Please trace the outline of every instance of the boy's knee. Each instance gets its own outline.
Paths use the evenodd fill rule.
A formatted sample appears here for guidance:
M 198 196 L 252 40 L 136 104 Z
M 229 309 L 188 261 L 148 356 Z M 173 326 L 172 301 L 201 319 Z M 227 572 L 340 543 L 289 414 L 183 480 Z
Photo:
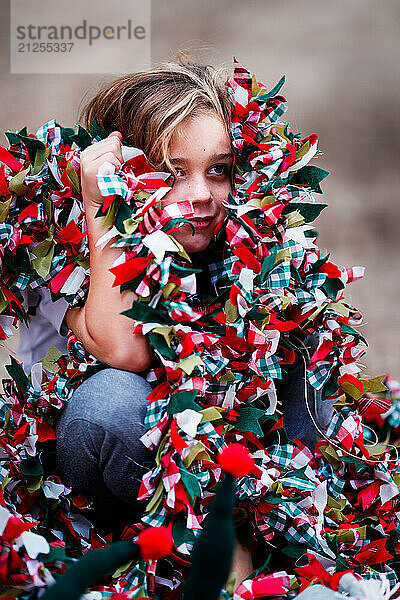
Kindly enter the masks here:
M 107 432 L 117 437 L 125 443 L 131 444 L 144 433 L 144 421 L 148 402 L 146 398 L 151 390 L 150 385 L 137 374 L 115 369 L 105 369 L 89 377 L 73 394 L 69 402 L 64 408 L 58 420 L 56 427 L 56 437 L 62 438 L 73 435 L 77 437 L 84 435 L 88 427 L 93 437 L 96 429 Z

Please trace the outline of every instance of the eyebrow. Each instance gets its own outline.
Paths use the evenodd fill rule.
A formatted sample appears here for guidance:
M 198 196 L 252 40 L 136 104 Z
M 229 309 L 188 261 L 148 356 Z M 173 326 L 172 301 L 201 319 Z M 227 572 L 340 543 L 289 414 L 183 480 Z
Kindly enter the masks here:
M 215 153 L 210 156 L 210 161 L 217 160 L 232 159 L 233 155 L 232 153 Z M 186 158 L 182 157 L 172 157 L 174 158 L 170 158 L 170 160 L 171 164 L 178 163 L 186 164 L 188 162 Z

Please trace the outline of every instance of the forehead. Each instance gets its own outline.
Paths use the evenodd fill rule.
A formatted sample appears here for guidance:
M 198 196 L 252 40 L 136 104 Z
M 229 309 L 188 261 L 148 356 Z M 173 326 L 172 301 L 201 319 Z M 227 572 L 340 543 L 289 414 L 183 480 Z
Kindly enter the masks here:
M 230 139 L 227 133 L 225 124 L 219 116 L 213 113 L 203 113 L 194 117 L 190 117 L 184 120 L 175 131 L 171 139 L 169 150 L 170 160 L 181 158 L 194 155 L 208 156 L 219 154 L 231 154 L 231 144 Z

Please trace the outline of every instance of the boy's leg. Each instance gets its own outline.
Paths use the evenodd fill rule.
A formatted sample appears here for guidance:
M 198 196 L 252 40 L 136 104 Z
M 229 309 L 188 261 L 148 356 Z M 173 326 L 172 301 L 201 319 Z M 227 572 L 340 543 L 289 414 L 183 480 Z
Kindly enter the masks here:
M 152 387 L 140 376 L 131 372 L 108 368 L 94 374 L 81 385 L 73 394 L 70 401 L 63 410 L 56 427 L 57 460 L 61 476 L 67 485 L 93 499 L 105 516 L 110 509 L 124 511 L 128 508 L 131 514 L 139 519 L 145 505 L 136 500 L 141 478 L 145 470 L 140 464 L 145 460 L 151 458 L 151 454 L 139 440 L 144 431 L 144 420 L 147 404 L 146 398 Z
M 292 365 L 288 365 L 282 379 L 275 382 L 278 400 L 282 403 L 280 407 L 283 413 L 285 429 L 291 439 L 297 438 L 313 450 L 315 443 L 322 435 L 318 430 L 324 432 L 333 414 L 332 401 L 322 399 L 322 390 L 317 391 L 307 382 L 305 364 L 301 356 L 298 356 Z M 309 334 L 298 347 L 303 350 L 311 357 L 318 344 L 318 336 Z

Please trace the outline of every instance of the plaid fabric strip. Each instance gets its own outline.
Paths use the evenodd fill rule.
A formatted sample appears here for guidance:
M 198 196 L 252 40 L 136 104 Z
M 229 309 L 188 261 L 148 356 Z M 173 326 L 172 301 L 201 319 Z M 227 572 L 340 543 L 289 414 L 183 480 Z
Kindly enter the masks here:
M 282 246 L 282 250 L 288 248 L 290 251 L 291 257 L 294 262 L 299 264 L 303 261 L 304 257 L 304 250 L 302 246 L 298 243 L 295 241 L 290 239 L 290 240 L 285 241 Z
M 287 108 L 284 102 L 278 102 L 270 112 L 269 111 L 268 117 L 271 123 L 272 122 L 277 122 L 283 115 L 286 112 Z
M 24 290 L 29 283 L 31 278 L 30 275 L 20 273 L 15 281 L 13 285 L 19 289 Z
M 230 362 L 228 358 L 224 358 L 221 354 L 217 352 L 213 353 L 209 353 L 203 352 L 201 357 L 203 361 L 208 372 L 215 378 L 224 368 L 228 367 L 229 363 Z
M 261 305 L 266 308 L 270 312 L 277 312 L 282 307 L 283 301 L 283 297 L 282 299 L 283 292 L 281 292 L 281 296 L 279 291 L 275 290 L 275 293 L 267 294 L 262 294 L 257 303 L 257 304 Z
M 3 460 L 0 464 L 0 486 L 4 480 L 7 476 L 9 472 L 8 463 L 9 462 L 3 462 Z
M 340 478 L 330 465 L 329 466 L 331 469 L 331 474 L 328 480 L 328 490 L 330 494 L 335 497 L 339 497 L 342 493 L 346 482 L 345 480 Z
M 260 373 L 264 378 L 269 379 L 282 379 L 282 374 L 279 362 L 276 356 L 272 355 L 266 359 L 265 355 L 259 358 L 256 363 L 258 369 Z
M 167 408 L 170 399 L 158 399 L 160 400 L 155 400 L 148 405 L 144 423 L 145 429 L 148 430 L 160 422 Z
M 218 451 L 226 445 L 224 440 L 222 436 L 216 432 L 211 422 L 200 423 L 198 427 L 198 434 L 202 436 L 206 436 L 209 442 L 211 442 Z
M 14 230 L 14 228 L 11 224 L 1 223 L 0 226 L 0 241 L 2 245 L 4 247 L 11 237 L 12 234 Z
M 384 573 L 381 573 L 372 569 L 369 565 L 367 570 L 361 575 L 363 579 L 368 580 L 378 580 L 382 581 L 386 576 L 392 589 L 398 581 L 396 574 L 391 567 L 385 564 L 385 569 Z
M 307 275 L 304 281 L 304 285 L 307 290 L 311 292 L 313 289 L 321 287 L 325 282 L 328 276 L 324 273 L 313 273 L 315 274 Z
M 321 389 L 328 380 L 330 376 L 337 364 L 338 360 L 335 356 L 332 363 L 325 362 L 320 360 L 315 367 L 311 370 L 307 372 L 307 378 L 310 384 L 317 390 Z
M 269 180 L 273 177 L 281 165 L 283 157 L 283 153 L 280 151 L 277 153 L 278 157 L 272 162 L 261 168 L 260 171 L 261 172 L 265 175 L 266 179 Z M 264 184 L 264 179 L 263 182 Z
M 128 187 L 124 180 L 120 176 L 116 174 L 110 175 L 98 175 L 96 176 L 100 192 L 103 197 L 115 195 L 125 198 L 128 192 Z
M 263 515 L 263 519 L 266 524 L 272 529 L 276 531 L 280 531 L 280 532 L 284 531 L 287 519 L 287 515 L 285 509 L 285 504 L 279 505 L 274 505 L 273 509 L 269 512 L 267 514 Z
M 303 524 L 301 527 L 290 527 L 284 535 L 285 539 L 290 543 L 306 545 L 309 547 L 319 550 L 320 548 L 316 534 L 315 529 L 310 526 L 309 528 Z
M 284 288 L 289 286 L 290 282 L 290 261 L 286 261 L 281 263 L 270 272 L 264 284 L 266 288 L 273 288 L 271 289 L 280 288 Z
M 295 295 L 297 299 L 297 303 L 300 304 L 304 304 L 308 302 L 315 302 L 315 299 L 313 295 L 301 288 L 297 288 L 294 292 Z
M 60 127 L 56 125 L 56 120 L 52 119 L 39 128 L 36 133 L 36 137 L 45 144 L 51 144 L 53 148 L 55 153 L 60 153 L 61 133 Z
M 195 475 L 200 484 L 201 487 L 204 488 L 207 486 L 211 479 L 209 471 L 202 469 L 201 464 L 200 462 L 193 462 L 190 468 L 190 472 Z
M 304 479 L 296 476 L 291 475 L 289 471 L 289 473 L 277 481 L 281 482 L 285 487 L 292 488 L 290 487 L 300 490 L 312 491 L 316 486 L 316 484 L 308 479 Z
M 282 445 L 274 445 L 268 448 L 268 452 L 271 460 L 276 466 L 281 467 L 287 467 L 292 459 L 293 456 L 294 446 L 290 444 L 286 444 Z
M 157 509 L 151 513 L 145 513 L 141 520 L 146 524 L 152 527 L 158 527 L 163 525 L 167 518 L 167 512 L 162 503 L 161 502 Z

